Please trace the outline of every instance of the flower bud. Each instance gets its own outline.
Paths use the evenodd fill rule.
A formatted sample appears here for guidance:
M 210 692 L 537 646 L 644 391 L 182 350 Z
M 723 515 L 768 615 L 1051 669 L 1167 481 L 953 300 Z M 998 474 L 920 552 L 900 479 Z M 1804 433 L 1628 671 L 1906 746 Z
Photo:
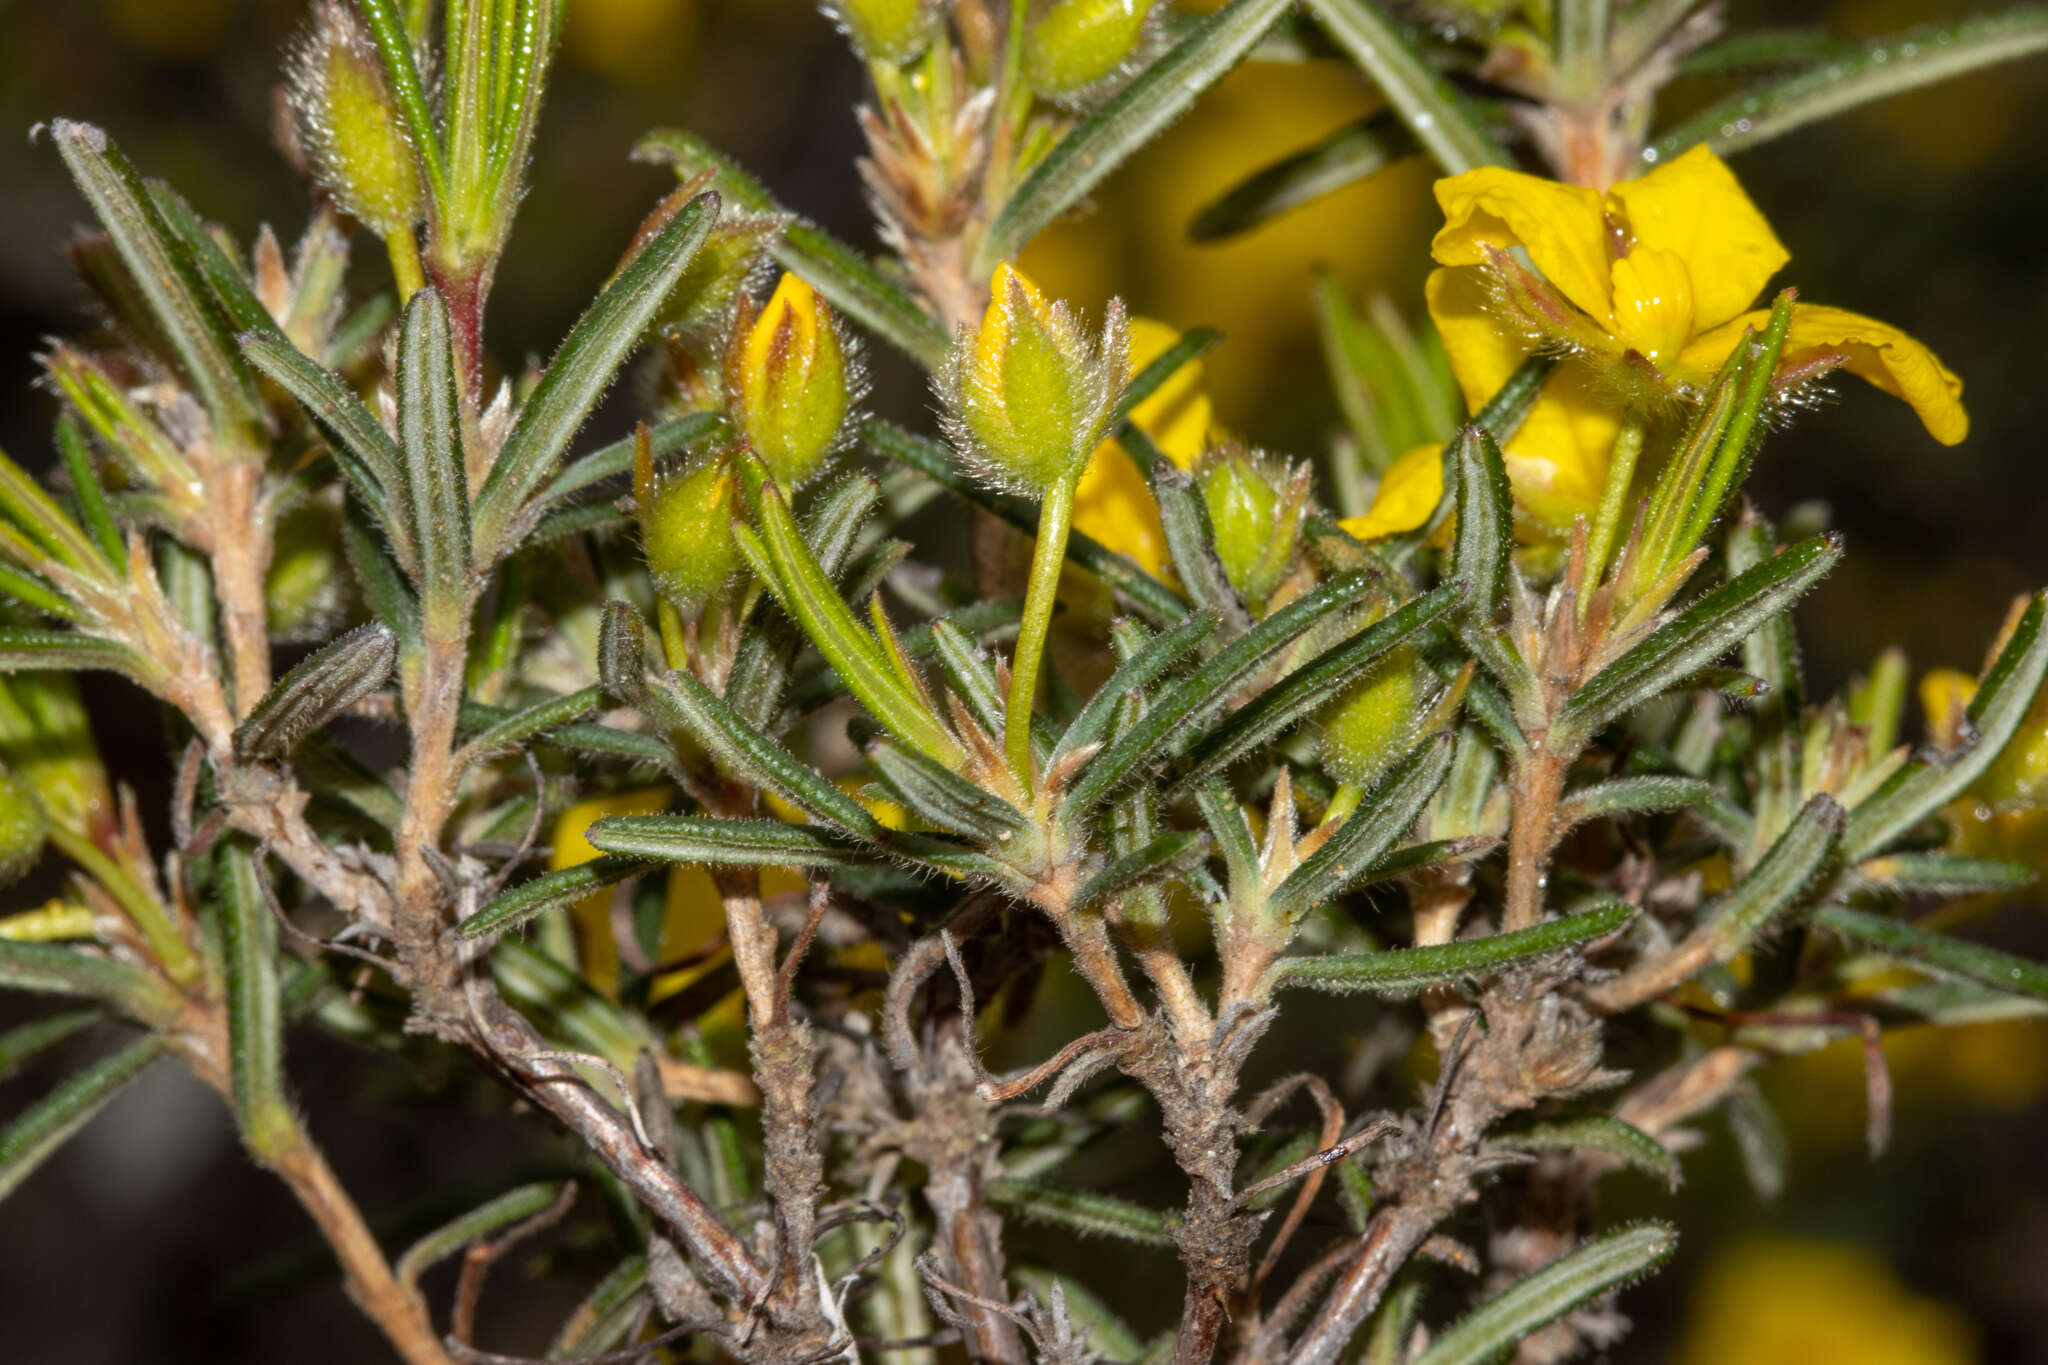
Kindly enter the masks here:
M 33 787 L 17 773 L 0 770 L 0 885 L 12 884 L 28 871 L 42 851 L 47 831 L 47 818 Z
M 906 63 L 921 55 L 937 35 L 941 23 L 939 7 L 930 0 L 834 0 L 825 7 L 852 40 L 863 59 L 872 62 Z
M 72 677 L 54 672 L 19 673 L 0 680 L 0 760 L 33 794 L 48 818 L 98 841 L 114 832 L 115 804 L 104 765 L 99 755 L 85 706 Z
M 378 233 L 387 234 L 409 227 L 422 217 L 421 181 L 413 146 L 388 85 L 376 47 L 350 5 L 330 0 L 318 6 L 312 29 L 291 64 L 289 83 L 299 143 L 313 162 L 318 178 L 350 214 Z
M 1436 690 L 1435 679 L 1412 647 L 1403 645 L 1393 651 L 1327 707 L 1321 719 L 1321 764 L 1327 776 L 1343 786 L 1367 787 L 1413 746 L 1424 712 L 1430 707 Z
M 1136 50 L 1155 0 L 1059 0 L 1027 31 L 1024 55 L 1026 76 L 1033 88 L 1054 98 L 1076 94 L 1113 74 Z
M 985 481 L 1011 491 L 1039 497 L 1062 480 L 1077 477 L 1101 437 L 1128 361 L 1127 327 L 1120 302 L 1112 301 L 1099 345 L 1090 345 L 1070 310 L 1063 303 L 1049 303 L 1034 284 L 1006 264 L 998 267 L 991 283 L 991 302 L 974 337 L 962 334 L 938 383 L 948 410 L 943 424 L 962 455 Z
M 724 454 L 717 454 L 679 475 L 655 481 L 649 469 L 645 477 L 636 476 L 644 557 L 656 590 L 686 615 L 696 612 L 735 578 L 742 559 L 730 525 L 737 510 L 738 478 Z
M 1252 606 L 1262 605 L 1292 565 L 1299 543 L 1308 490 L 1305 468 L 1291 473 L 1233 445 L 1208 452 L 1195 473 L 1214 534 L 1216 551 L 1232 586 Z
M 803 281 L 785 272 L 765 308 L 755 317 L 750 299 L 742 294 L 725 360 L 726 397 L 732 420 L 779 484 L 794 489 L 817 471 L 839 444 L 848 413 L 851 387 L 847 354 L 828 305 Z

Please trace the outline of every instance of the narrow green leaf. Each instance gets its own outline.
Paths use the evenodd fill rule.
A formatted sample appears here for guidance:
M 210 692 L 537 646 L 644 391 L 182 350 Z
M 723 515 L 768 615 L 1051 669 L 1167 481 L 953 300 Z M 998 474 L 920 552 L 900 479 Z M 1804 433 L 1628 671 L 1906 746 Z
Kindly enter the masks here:
M 654 815 L 605 817 L 591 824 L 586 836 L 591 844 L 607 852 L 640 859 L 711 866 L 826 866 L 873 862 L 874 851 L 824 827 L 792 825 L 773 820 Z
M 294 397 L 322 433 L 352 491 L 370 511 L 378 529 L 390 538 L 401 566 L 415 563 L 411 501 L 400 451 L 375 418 L 339 376 L 303 354 L 280 335 L 250 331 L 239 338 L 242 352 L 251 365 Z
M 140 657 L 124 645 L 67 630 L 56 631 L 21 628 L 0 628 L 0 673 L 45 670 L 67 671 L 108 670 L 134 678 L 146 677 L 151 670 Z
M 1837 865 L 1845 817 L 1842 808 L 1824 792 L 1811 798 L 1767 853 L 1733 889 L 1703 911 L 1703 923 L 1715 946 L 1716 960 L 1724 963 L 1732 959 L 1775 919 L 1803 905 L 1828 882 Z
M 392 558 L 376 529 L 369 524 L 368 515 L 352 504 L 345 511 L 342 528 L 344 548 L 366 604 L 374 616 L 392 632 L 398 641 L 402 659 L 417 650 L 421 636 L 420 608 L 402 568 Z
M 1686 54 L 1679 66 L 1681 76 L 1721 75 L 1784 67 L 1813 65 L 1827 59 L 1855 56 L 1864 45 L 1857 40 L 1820 27 L 1751 29 L 1727 35 Z M 1675 4 L 1678 0 L 1662 0 L 1666 4 Z
M 1988 66 L 2048 50 L 2048 7 L 2025 5 L 2001 12 L 1921 28 L 1866 44 L 1859 51 L 1831 56 L 1806 69 L 1780 77 L 1720 101 L 1662 135 L 1645 154 L 1645 161 L 1665 162 L 1701 142 L 1724 156 L 1848 110 Z
M 959 472 L 947 447 L 878 419 L 869 419 L 861 424 L 862 437 L 881 455 L 909 466 L 968 501 L 982 507 L 1027 534 L 1035 534 L 1037 523 L 1036 504 L 990 491 Z M 1068 559 L 1095 574 L 1136 612 L 1155 625 L 1171 624 L 1187 614 L 1188 605 L 1172 590 L 1129 557 L 1109 550 L 1082 532 L 1070 532 L 1067 549 Z
M 1449 771 L 1454 739 L 1448 732 L 1429 737 L 1397 763 L 1337 831 L 1281 883 L 1269 901 L 1270 912 L 1284 923 L 1296 923 L 1317 907 L 1328 902 L 1372 869 L 1377 860 L 1411 829 L 1423 806 L 1442 784 Z
M 1243 806 L 1226 783 L 1212 778 L 1193 784 L 1197 802 L 1214 839 L 1216 848 L 1223 855 L 1233 896 L 1250 896 L 1261 883 L 1260 857 L 1257 841 Z
M 676 766 L 674 753 L 668 745 L 654 736 L 597 723 L 571 723 L 547 726 L 529 738 L 567 752 L 596 757 L 622 759 L 634 764 L 651 765 L 673 774 Z M 465 729 L 480 732 L 514 719 L 522 713 L 465 701 L 459 711 L 459 724 Z M 565 705 L 569 697 L 555 699 Z
M 216 439 L 237 444 L 261 424 L 261 405 L 252 380 L 239 363 L 228 322 L 190 257 L 161 216 L 138 175 L 101 129 L 85 124 L 60 119 L 51 125 L 53 138 L 71 174 L 109 234 L 134 283 L 174 351 L 189 383 L 216 426 Z
M 764 479 L 759 461 L 749 458 L 743 470 L 748 509 L 761 530 L 759 539 L 745 527 L 735 527 L 742 548 L 754 566 L 851 692 L 879 723 L 923 753 L 951 767 L 964 759 L 958 744 L 926 706 L 922 698 L 903 683 L 866 629 L 861 626 L 806 544 L 779 488 Z
M 1195 327 L 1182 334 L 1177 341 L 1133 374 L 1116 401 L 1109 424 L 1112 435 L 1116 435 L 1133 410 L 1156 392 L 1177 373 L 1216 345 L 1221 339 L 1221 334 L 1210 327 Z
M 881 835 L 883 829 L 860 804 L 777 742 L 747 724 L 731 706 L 688 672 L 672 672 L 651 680 L 643 695 L 643 705 L 661 723 L 688 731 L 711 755 L 724 775 L 776 794 L 813 817 L 859 836 L 871 838 Z
M 1396 115 L 1384 110 L 1344 126 L 1313 144 L 1265 166 L 1201 209 L 1190 223 L 1189 237 L 1196 242 L 1212 242 L 1251 230 L 1288 211 L 1370 177 L 1421 149 L 1415 137 Z
M 1445 478 L 1458 518 L 1451 559 L 1453 574 L 1470 585 L 1469 605 L 1480 625 L 1496 625 L 1505 600 L 1513 549 L 1513 497 L 1499 445 L 1486 427 L 1475 423 L 1464 428 L 1444 453 Z
M 1060 738 L 1045 766 L 1050 770 L 1067 758 L 1102 738 L 1123 699 L 1146 688 L 1205 641 L 1218 624 L 1214 613 L 1199 611 L 1190 614 L 1144 646 L 1136 655 L 1120 665 L 1090 698 Z
M 1611 1115 L 1597 1115 L 1539 1123 L 1491 1135 L 1488 1144 L 1513 1151 L 1534 1152 L 1591 1150 L 1599 1152 L 1658 1178 L 1675 1192 L 1683 1176 L 1678 1161 L 1666 1147 L 1634 1125 Z
M 1960 977 L 2010 994 L 2048 1000 L 2048 967 L 1992 948 L 1897 920 L 1838 906 L 1828 906 L 1815 913 L 1815 923 L 1842 937 L 1891 957 L 1921 965 L 1947 976 Z
M 931 647 L 928 651 L 938 664 L 948 687 L 986 733 L 994 737 L 1002 733 L 1005 700 L 993 670 L 975 642 L 951 620 L 939 619 L 932 623 L 927 635 Z
M 433 199 L 442 205 L 448 202 L 448 187 L 439 124 L 430 110 L 406 25 L 398 10 L 398 0 L 357 0 L 381 56 L 411 142 L 424 170 Z
M 1073 908 L 1081 910 L 1103 904 L 1139 886 L 1175 877 L 1207 855 L 1208 840 L 1202 835 L 1194 832 L 1170 832 L 1160 835 L 1144 846 L 1115 859 L 1088 880 L 1074 898 Z
M 943 365 L 952 340 L 901 283 L 876 268 L 864 256 L 804 219 L 792 217 L 769 248 L 777 263 L 816 288 L 832 306 L 905 353 L 929 371 Z M 714 173 L 713 187 L 743 210 L 756 214 L 786 214 L 764 186 L 735 162 L 692 133 L 667 128 L 647 135 L 634 149 L 634 159 L 671 165 L 684 182 L 708 169 Z
M 299 663 L 278 681 L 234 733 L 235 750 L 243 760 L 269 760 L 285 756 L 306 736 L 381 687 L 390 676 L 397 660 L 397 639 L 387 626 L 372 622 L 337 638 Z
M 1335 579 L 1296 599 L 1229 644 L 1181 682 L 1165 692 L 1130 731 L 1116 739 L 1083 768 L 1063 805 L 1063 820 L 1076 821 L 1149 762 L 1174 757 L 1196 738 L 1197 729 L 1189 722 L 1223 707 L 1244 682 L 1310 629 L 1358 601 L 1377 582 L 1377 575 L 1364 571 Z
M 1253 619 L 1232 583 L 1216 549 L 1216 537 L 1203 496 L 1197 490 L 1193 477 L 1164 458 L 1148 458 L 1149 477 L 1171 564 L 1193 606 L 1217 616 L 1225 639 L 1241 635 L 1251 624 Z M 1127 450 L 1149 450 L 1149 442 L 1125 442 Z
M 560 1329 L 545 1358 L 550 1361 L 582 1359 L 616 1349 L 630 1331 L 647 1304 L 646 1257 L 637 1255 L 628 1257 L 607 1273 L 579 1304 Z
M 514 928 L 550 909 L 576 901 L 592 892 L 643 872 L 650 865 L 647 859 L 608 856 L 542 875 L 513 888 L 462 921 L 458 927 L 463 935 L 471 938 Z
M 15 1027 L 0 1035 L 0 1082 L 9 1079 L 33 1058 L 104 1019 L 105 1015 L 97 1009 L 88 1008 L 54 1014 Z
M 476 562 L 490 565 L 513 547 L 507 538 L 530 495 L 549 477 L 572 439 L 675 286 L 718 217 L 719 201 L 715 193 L 698 195 L 648 240 L 606 285 L 567 336 L 532 394 L 528 397 L 474 501 L 473 518 Z
M 552 1039 L 603 1059 L 630 1076 L 644 1050 L 657 1045 L 644 1023 L 595 990 L 579 972 L 519 938 L 509 936 L 501 939 L 490 952 L 490 969 L 501 992 Z
M 395 830 L 403 815 L 403 801 L 384 779 L 349 751 L 326 736 L 316 734 L 303 741 L 292 758 L 303 788 L 340 802 L 386 830 Z
M 1223 771 L 1232 763 L 1310 715 L 1352 683 L 1370 664 L 1463 602 L 1465 583 L 1455 579 L 1413 600 L 1356 635 L 1324 652 L 1230 715 L 1223 724 L 1205 734 L 1188 753 L 1187 780 L 1198 780 Z
M 427 287 L 416 292 L 403 313 L 396 375 L 399 437 L 412 503 L 423 626 L 430 638 L 459 640 L 467 627 L 471 570 L 470 514 L 455 363 L 448 311 L 438 291 Z
M 1429 64 L 1403 30 L 1368 0 L 1304 0 L 1304 5 L 1380 91 L 1447 176 L 1485 166 L 1514 165 L 1463 96 Z
M 1155 1246 L 1174 1248 L 1181 1219 L 1177 1213 L 1150 1209 L 1119 1198 L 1054 1186 L 1036 1180 L 1002 1177 L 990 1182 L 985 1192 L 993 1204 L 1023 1215 L 1026 1219 L 1090 1235 Z
M 1531 960 L 1574 949 L 1616 931 L 1635 914 L 1632 906 L 1617 901 L 1521 930 L 1454 943 L 1363 954 L 1289 958 L 1276 963 L 1269 977 L 1274 988 L 1305 987 L 1339 993 L 1371 992 L 1388 995 L 1410 995 L 1430 986 L 1481 978 Z
M 479 757 L 518 750 L 529 741 L 582 719 L 604 703 L 604 688 L 594 685 L 574 692 L 551 698 L 516 711 L 489 725 L 467 742 L 465 748 L 474 756 Z
M 1677 1232 L 1666 1223 L 1648 1222 L 1623 1228 L 1593 1239 L 1503 1291 L 1443 1332 L 1415 1360 L 1413 1365 L 1485 1365 L 1513 1347 L 1537 1329 L 1608 1292 L 1655 1269 L 1676 1248 Z
M 1616 717 L 1672 688 L 1733 648 L 1820 580 L 1840 557 L 1840 536 L 1829 534 L 1802 541 L 1702 597 L 1606 667 L 1575 692 L 1560 713 L 1556 726 L 1564 736 L 1591 736 Z
M 91 534 L 101 553 L 116 570 L 125 574 L 128 564 L 125 540 L 111 513 L 103 486 L 94 465 L 83 434 L 74 418 L 68 412 L 59 418 L 55 429 L 56 443 L 70 479 L 84 526 Z
M 569 1182 L 537 1182 L 515 1188 L 454 1219 L 415 1241 L 398 1259 L 393 1268 L 398 1282 L 409 1290 L 416 1290 L 421 1274 L 469 1245 L 535 1216 L 555 1204 Z
M 1613 778 L 1572 791 L 1560 802 L 1557 812 L 1557 828 L 1562 832 L 1594 819 L 1666 812 L 1703 804 L 1714 798 L 1717 792 L 1711 783 L 1688 777 L 1650 775 Z
M 216 898 L 226 990 L 229 1063 L 234 1114 L 246 1145 L 259 1160 L 274 1159 L 299 1140 L 298 1126 L 285 1093 L 282 1071 L 283 1047 L 277 968 L 276 925 L 260 888 L 252 850 L 239 836 L 225 844 L 216 868 Z
M 1866 860 L 1855 868 L 1856 879 L 1875 890 L 1902 895 L 1936 895 L 1945 897 L 2008 893 L 2032 885 L 2037 877 L 2033 869 L 2022 863 L 2002 859 L 1959 856 L 1934 853 L 1894 853 Z
M 1030 818 L 999 796 L 917 752 L 884 738 L 867 745 L 867 758 L 893 794 L 929 823 L 966 837 L 986 848 L 998 847 L 1036 832 Z
M 535 498 L 535 507 L 550 507 L 596 483 L 630 473 L 634 463 L 636 437 L 628 436 L 568 463 Z M 649 428 L 650 454 L 657 460 L 708 439 L 724 430 L 725 422 L 722 414 L 700 411 L 658 423 Z
M 135 1042 L 70 1078 L 0 1131 L 0 1200 L 11 1193 L 38 1167 L 168 1049 L 168 1040 L 153 1034 Z
M 2044 630 L 2044 597 L 2036 593 L 1973 697 L 1965 716 L 1974 738 L 1966 748 L 1931 763 L 1914 764 L 1904 776 L 1857 805 L 1851 814 L 1843 849 L 1848 859 L 1859 860 L 1882 849 L 1959 796 L 2000 756 L 2024 722 L 2048 672 L 2048 630 Z
M 248 278 L 192 207 L 178 192 L 162 182 L 147 182 L 145 188 L 152 204 L 175 239 L 188 256 L 233 331 L 276 330 L 276 323 L 255 293 Z
M 1204 19 L 1189 35 L 1136 75 L 1096 111 L 1080 122 L 1033 167 L 990 224 L 975 258 L 974 277 L 985 277 L 998 262 L 1014 258 L 1041 230 L 1070 210 L 1137 150 L 1193 104 L 1198 96 L 1237 63 L 1288 8 L 1289 0 L 1238 0 Z

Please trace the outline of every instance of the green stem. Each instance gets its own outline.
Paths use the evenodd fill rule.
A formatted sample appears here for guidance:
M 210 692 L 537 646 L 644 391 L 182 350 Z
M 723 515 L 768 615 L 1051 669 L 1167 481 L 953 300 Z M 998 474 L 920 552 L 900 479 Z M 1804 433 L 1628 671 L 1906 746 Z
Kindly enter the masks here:
M 1013 660 L 1011 684 L 1005 716 L 1005 747 L 1011 768 L 1026 791 L 1034 789 L 1031 746 L 1031 725 L 1039 671 L 1055 605 L 1071 524 L 1079 473 L 1058 479 L 1043 499 L 1020 630 Z
M 1588 544 L 1588 550 L 1577 606 L 1579 618 L 1584 619 L 1601 580 L 1618 534 L 1639 458 L 1644 445 L 1648 424 L 1648 413 L 1642 404 L 1633 404 L 1628 408 L 1614 443 L 1601 500 Z
M 1354 784 L 1345 784 L 1339 787 L 1326 807 L 1323 817 L 1323 824 L 1335 823 L 1340 826 L 1355 812 L 1364 794 L 1364 788 Z
M 385 234 L 383 239 L 398 294 L 398 301 L 401 308 L 426 284 L 416 238 L 410 227 L 399 227 Z
M 198 979 L 199 964 L 190 947 L 166 910 L 128 872 L 83 834 L 53 821 L 49 827 L 49 838 L 62 853 L 100 884 L 128 914 L 149 944 L 166 973 L 179 985 L 189 985 Z

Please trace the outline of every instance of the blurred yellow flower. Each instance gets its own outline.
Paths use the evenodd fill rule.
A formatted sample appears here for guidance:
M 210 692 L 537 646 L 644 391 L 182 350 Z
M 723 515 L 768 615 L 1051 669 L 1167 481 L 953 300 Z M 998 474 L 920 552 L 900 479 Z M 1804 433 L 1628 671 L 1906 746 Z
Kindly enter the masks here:
M 1396 460 L 1383 474 L 1368 513 L 1340 521 L 1341 528 L 1359 539 L 1369 539 L 1410 530 L 1426 522 L 1442 498 L 1442 442 L 1415 447 Z
M 1750 307 L 1790 256 L 1724 163 L 1702 146 L 1646 174 L 1601 192 L 1500 168 L 1484 168 L 1436 182 L 1435 194 L 1446 221 L 1431 245 L 1440 268 L 1427 280 L 1426 297 L 1468 406 L 1476 411 L 1534 348 L 1561 348 L 1569 353 L 1504 453 L 1509 474 L 1525 510 L 1555 531 L 1596 507 L 1629 384 L 1683 394 L 1709 382 L 1749 329 L 1761 330 L 1769 312 Z M 1909 403 L 1937 441 L 1953 445 L 1968 433 L 1959 380 L 1923 344 L 1886 324 L 1836 308 L 1798 304 L 1779 364 L 1781 377 L 1845 369 Z M 1519 249 L 1544 277 L 1536 281 L 1510 253 Z M 1406 530 L 1428 515 L 1411 509 L 1408 524 L 1387 527 Z
M 1687 1330 L 1674 1360 L 1681 1365 L 1963 1365 L 1979 1360 L 1974 1329 L 1954 1307 L 1911 1292 L 1875 1256 L 1855 1246 L 1814 1241 L 1768 1240 L 1740 1243 L 1719 1253 L 1694 1290 Z
M 1072 526 L 1113 550 L 1128 555 L 1156 576 L 1163 572 L 1168 559 L 1158 509 L 1148 486 L 1129 454 L 1116 441 L 1106 439 L 1095 450 L 1077 488 Z M 1212 419 L 1212 406 L 1203 386 L 1203 368 L 1199 359 L 1182 366 L 1165 384 L 1132 409 L 1131 420 L 1181 469 L 1191 469 L 1207 443 Z M 1181 334 L 1164 322 L 1134 317 L 1130 324 L 1130 371 L 1133 375 L 1178 343 Z
M 725 929 L 723 904 L 707 870 L 688 865 L 669 869 L 661 947 L 664 956 L 677 955 L 700 946 Z M 665 788 L 652 788 L 579 802 L 565 809 L 555 823 L 549 861 L 550 871 L 580 865 L 602 855 L 585 837 L 591 824 L 605 816 L 654 814 L 667 810 L 672 792 Z M 613 891 L 609 887 L 587 895 L 569 910 L 584 971 L 591 983 L 608 995 L 617 992 L 619 960 L 610 914 Z

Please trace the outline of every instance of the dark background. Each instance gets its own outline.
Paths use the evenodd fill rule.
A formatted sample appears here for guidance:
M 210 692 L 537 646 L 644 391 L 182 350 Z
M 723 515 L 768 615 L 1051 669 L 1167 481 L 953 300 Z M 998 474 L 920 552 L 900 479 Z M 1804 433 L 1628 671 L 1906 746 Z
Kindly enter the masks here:
M 1924 667 L 1975 668 L 2012 595 L 2048 581 L 2041 413 L 2048 297 L 2048 159 L 2042 155 L 2048 69 L 2039 60 L 1912 95 L 1743 155 L 1737 168 L 1795 257 L 1785 276 L 1808 298 L 1872 313 L 1922 338 L 1965 378 L 1974 432 L 1958 449 L 1937 447 L 1899 405 L 1856 383 L 1768 446 L 1752 488 L 1770 512 L 1818 499 L 1849 536 L 1850 558 L 1805 606 L 1816 683 L 1833 686 L 1894 640 Z M 1765 1208 L 1742 1185 L 1725 1130 L 1710 1124 L 1678 1200 L 1618 1177 L 1612 1212 L 1675 1216 L 1686 1236 L 1675 1263 L 1628 1301 L 1640 1325 L 1613 1360 L 1727 1360 L 1696 1324 L 1758 1275 L 1778 1287 L 1747 1360 L 1804 1365 L 2048 1361 L 2048 1032 L 2026 1023 L 1893 1043 L 1902 1115 L 1893 1151 L 1873 1165 L 1862 1151 L 1855 1057 L 1831 1054 L 1782 1068 L 1773 1081 L 1798 1153 L 1785 1199 Z M 307 1224 L 280 1186 L 247 1165 L 215 1100 L 170 1066 L 157 1069 L 0 1208 L 0 1360 L 36 1363 L 334 1361 L 384 1359 L 378 1342 L 319 1268 Z M 548 353 L 667 182 L 625 154 L 643 130 L 680 124 L 712 138 L 756 170 L 786 201 L 852 240 L 871 241 L 853 166 L 857 66 L 806 0 L 571 0 L 565 51 L 539 136 L 535 175 L 491 305 L 491 345 L 502 358 Z M 52 400 L 34 387 L 36 349 L 80 324 L 82 302 L 60 248 L 85 213 L 50 147 L 25 135 L 35 121 L 65 115 L 105 125 L 145 173 L 166 178 L 245 240 L 266 219 L 291 242 L 305 199 L 271 141 L 276 60 L 302 15 L 297 0 L 19 0 L 0 9 L 0 448 L 33 466 L 46 461 Z M 1406 167 L 1220 249 L 1185 243 L 1188 214 L 1247 170 L 1371 105 L 1370 91 L 1336 66 L 1240 72 L 1110 184 L 1093 219 L 1053 230 L 1026 263 L 1050 288 L 1093 307 L 1117 291 L 1140 313 L 1227 330 L 1206 366 L 1220 421 L 1260 443 L 1307 454 L 1335 427 L 1310 326 L 1307 271 L 1318 262 L 1416 312 L 1432 221 L 1425 170 Z M 314 1131 L 390 1244 L 564 1155 L 532 1125 L 503 1122 L 499 1097 L 458 1081 L 415 1083 L 339 1044 L 295 1036 L 291 1065 Z M 483 1306 L 486 1342 L 532 1351 L 576 1291 L 514 1262 Z M 1742 22 L 1824 22 L 1871 33 L 1966 11 L 1907 0 L 1778 4 L 1734 4 Z M 1141 1332 L 1168 1319 L 1180 1293 L 1169 1254 L 1109 1253 Z M 145 755 L 133 778 L 156 785 L 152 722 L 117 685 L 93 686 L 110 756 Z M 0 1114 L 23 1106 L 58 1074 L 42 1065 L 0 1086 Z M 885 364 L 877 403 L 913 415 L 924 398 Z M 2039 908 L 2011 908 L 1996 930 L 2011 941 L 2041 941 Z M 571 1234 L 547 1254 L 573 1270 L 583 1249 Z M 1061 1244 L 1023 1230 L 1017 1252 Z

